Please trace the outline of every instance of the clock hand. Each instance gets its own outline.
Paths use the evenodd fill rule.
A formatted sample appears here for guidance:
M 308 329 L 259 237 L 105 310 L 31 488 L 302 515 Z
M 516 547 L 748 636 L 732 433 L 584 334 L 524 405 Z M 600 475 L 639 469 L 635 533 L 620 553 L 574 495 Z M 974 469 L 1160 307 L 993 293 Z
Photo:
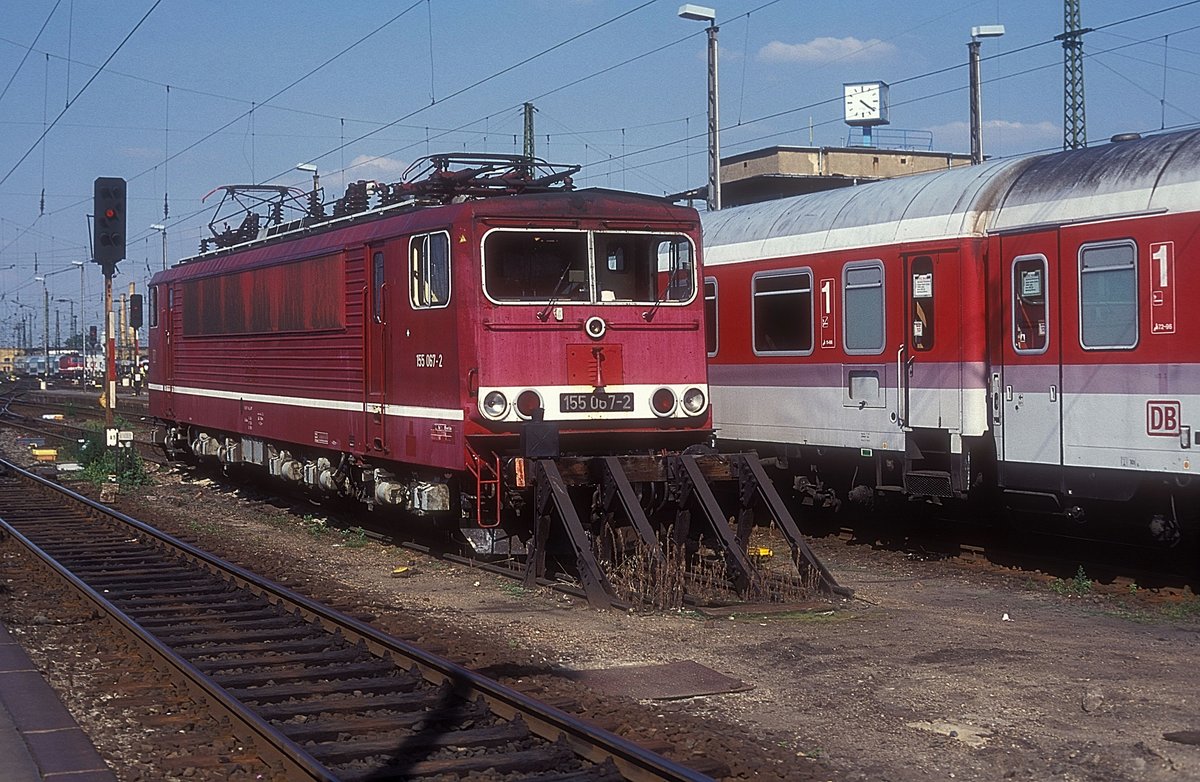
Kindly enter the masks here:
M 874 108 L 872 105 L 867 103 L 867 102 L 860 99 L 860 103 L 870 110 L 873 110 Z

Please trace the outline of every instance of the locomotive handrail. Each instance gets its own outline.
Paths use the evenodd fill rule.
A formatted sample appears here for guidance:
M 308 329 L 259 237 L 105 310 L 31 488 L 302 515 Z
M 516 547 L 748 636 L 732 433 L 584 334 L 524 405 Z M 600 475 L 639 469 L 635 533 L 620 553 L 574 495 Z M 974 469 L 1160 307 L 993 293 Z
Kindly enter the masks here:
M 906 396 L 907 392 L 906 373 L 906 364 L 903 358 L 907 348 L 907 344 L 902 342 L 897 352 L 897 424 L 902 428 L 906 425 L 907 411 Z

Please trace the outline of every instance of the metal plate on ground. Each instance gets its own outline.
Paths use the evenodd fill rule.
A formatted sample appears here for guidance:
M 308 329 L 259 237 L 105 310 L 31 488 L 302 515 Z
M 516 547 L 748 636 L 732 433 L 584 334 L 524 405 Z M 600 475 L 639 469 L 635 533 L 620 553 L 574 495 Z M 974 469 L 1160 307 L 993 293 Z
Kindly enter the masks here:
M 724 675 L 695 661 L 687 660 L 672 663 L 574 671 L 570 677 L 596 690 L 611 694 L 627 696 L 640 699 L 669 700 L 749 690 L 751 686 L 739 680 Z

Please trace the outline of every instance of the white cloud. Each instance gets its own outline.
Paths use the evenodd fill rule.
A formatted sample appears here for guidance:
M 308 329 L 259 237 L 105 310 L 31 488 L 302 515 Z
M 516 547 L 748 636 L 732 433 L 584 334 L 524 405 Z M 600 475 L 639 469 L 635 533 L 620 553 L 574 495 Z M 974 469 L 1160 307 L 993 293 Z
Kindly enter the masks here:
M 985 120 L 981 123 L 985 154 L 989 156 L 1015 154 L 1028 150 L 1044 148 L 1049 143 L 1061 141 L 1062 127 L 1050 121 L 1028 123 L 999 119 Z M 970 134 L 969 123 L 964 121 L 954 121 L 926 128 L 934 135 L 933 144 L 935 150 L 970 150 Z
M 398 181 L 411 162 L 387 157 L 378 157 L 367 155 L 358 155 L 346 166 L 345 177 L 347 182 L 363 180 L 372 180 L 389 183 Z
M 760 60 L 771 62 L 823 63 L 836 61 L 851 62 L 859 62 L 886 58 L 897 51 L 894 45 L 875 38 L 864 41 L 851 36 L 843 38 L 820 37 L 806 43 L 789 44 L 779 41 L 771 41 L 759 51 L 758 56 Z

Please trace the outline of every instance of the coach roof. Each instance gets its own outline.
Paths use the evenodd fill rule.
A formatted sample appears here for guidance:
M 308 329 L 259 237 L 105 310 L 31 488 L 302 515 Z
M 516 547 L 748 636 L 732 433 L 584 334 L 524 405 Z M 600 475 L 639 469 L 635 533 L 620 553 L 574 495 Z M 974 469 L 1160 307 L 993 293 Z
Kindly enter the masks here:
M 1067 223 L 1113 215 L 1200 206 L 1200 131 L 1189 131 L 1099 146 L 1085 150 L 1010 158 L 750 205 L 703 214 L 705 259 L 708 264 L 967 236 L 1046 223 Z

